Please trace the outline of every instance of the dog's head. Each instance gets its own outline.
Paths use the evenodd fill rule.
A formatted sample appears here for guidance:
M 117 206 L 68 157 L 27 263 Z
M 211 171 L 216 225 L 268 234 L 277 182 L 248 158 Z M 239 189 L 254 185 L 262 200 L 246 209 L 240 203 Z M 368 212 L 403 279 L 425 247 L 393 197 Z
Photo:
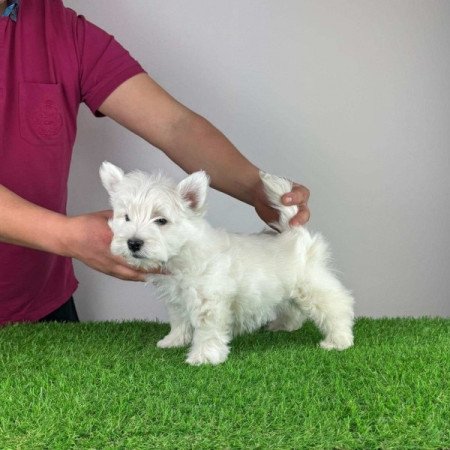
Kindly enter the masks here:
M 109 224 L 113 232 L 113 239 L 111 245 L 111 250 L 113 254 L 122 256 L 132 265 L 143 268 L 155 268 L 165 264 L 169 259 L 178 254 L 183 246 L 195 232 L 197 219 L 203 215 L 209 179 L 205 172 L 201 171 L 192 174 L 177 184 L 160 173 L 150 175 L 140 171 L 135 171 L 125 174 L 123 170 L 108 162 L 104 162 L 100 168 L 100 176 L 103 184 L 109 194 L 114 215 Z

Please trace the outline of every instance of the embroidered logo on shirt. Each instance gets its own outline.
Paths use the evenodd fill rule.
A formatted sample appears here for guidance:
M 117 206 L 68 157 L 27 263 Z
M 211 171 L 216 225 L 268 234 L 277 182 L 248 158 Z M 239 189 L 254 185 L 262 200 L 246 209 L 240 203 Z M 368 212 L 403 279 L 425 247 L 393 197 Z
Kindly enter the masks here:
M 47 98 L 35 108 L 30 111 L 29 122 L 32 129 L 39 137 L 46 139 L 51 139 L 56 137 L 60 134 L 63 124 L 63 117 L 56 103 L 52 100 Z

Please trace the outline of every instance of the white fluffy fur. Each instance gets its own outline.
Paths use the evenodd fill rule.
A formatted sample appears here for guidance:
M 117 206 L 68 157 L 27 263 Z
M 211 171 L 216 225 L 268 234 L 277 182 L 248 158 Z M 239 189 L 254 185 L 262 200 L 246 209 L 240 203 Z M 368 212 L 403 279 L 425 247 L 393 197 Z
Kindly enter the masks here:
M 266 324 L 270 330 L 298 330 L 306 319 L 312 319 L 323 334 L 322 348 L 342 350 L 353 345 L 353 298 L 328 267 L 329 253 L 324 239 L 318 234 L 312 235 L 303 227 L 290 228 L 289 221 L 297 211 L 297 206 L 286 207 L 281 204 L 280 197 L 293 188 L 290 181 L 260 172 L 269 201 L 281 214 L 276 226 L 281 233 L 270 232 L 248 235 L 236 234 L 212 228 L 203 217 L 209 179 L 204 172 L 196 172 L 177 184 L 160 174 L 149 175 L 139 171 L 124 174 L 122 170 L 105 161 L 100 169 L 101 179 L 110 196 L 114 217 L 109 223 L 114 235 L 111 247 L 112 253 L 123 256 L 133 266 L 144 268 L 164 267 L 170 275 L 151 275 L 152 280 L 165 301 L 169 312 L 171 332 L 156 344 L 161 348 L 190 346 L 187 362 L 194 365 L 209 363 L 218 364 L 226 360 L 229 352 L 229 344 L 233 336 L 255 330 Z M 129 239 L 143 241 L 142 248 L 133 254 L 127 243 Z M 159 219 L 167 219 L 166 225 Z

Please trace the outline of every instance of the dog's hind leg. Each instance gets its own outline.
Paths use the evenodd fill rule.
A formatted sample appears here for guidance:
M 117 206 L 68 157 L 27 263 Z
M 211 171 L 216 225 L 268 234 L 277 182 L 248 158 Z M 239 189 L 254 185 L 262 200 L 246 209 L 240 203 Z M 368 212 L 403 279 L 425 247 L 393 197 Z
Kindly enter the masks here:
M 324 338 L 320 345 L 323 348 L 329 350 L 334 349 L 343 350 L 353 345 L 353 334 L 352 329 L 354 316 L 353 307 L 353 299 L 343 286 L 325 287 L 320 283 L 313 285 L 307 284 L 298 290 L 298 294 L 296 300 L 304 313 L 316 324 L 323 334 Z M 330 274 L 331 277 L 340 285 L 339 281 Z
M 328 267 L 329 254 L 326 242 L 318 234 L 311 238 L 299 241 L 299 253 L 302 259 L 301 270 L 296 288 L 294 288 L 293 297 L 305 315 L 315 323 L 323 334 L 324 338 L 320 345 L 323 349 L 332 349 L 343 350 L 353 345 L 353 334 L 352 330 L 354 317 L 353 306 L 354 301 L 351 295 Z

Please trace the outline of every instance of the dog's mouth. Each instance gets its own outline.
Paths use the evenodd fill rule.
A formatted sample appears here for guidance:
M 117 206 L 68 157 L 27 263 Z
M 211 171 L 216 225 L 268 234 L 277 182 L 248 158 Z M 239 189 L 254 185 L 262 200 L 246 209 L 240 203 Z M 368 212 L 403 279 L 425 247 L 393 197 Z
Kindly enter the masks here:
M 165 262 L 159 260 L 153 259 L 143 255 L 136 253 L 130 253 L 127 260 L 130 265 L 140 269 L 147 270 L 161 270 L 161 268 L 165 267 Z M 164 272 L 167 273 L 169 272 Z
M 146 257 L 141 255 L 137 253 L 131 253 L 131 256 L 136 259 L 146 259 Z

